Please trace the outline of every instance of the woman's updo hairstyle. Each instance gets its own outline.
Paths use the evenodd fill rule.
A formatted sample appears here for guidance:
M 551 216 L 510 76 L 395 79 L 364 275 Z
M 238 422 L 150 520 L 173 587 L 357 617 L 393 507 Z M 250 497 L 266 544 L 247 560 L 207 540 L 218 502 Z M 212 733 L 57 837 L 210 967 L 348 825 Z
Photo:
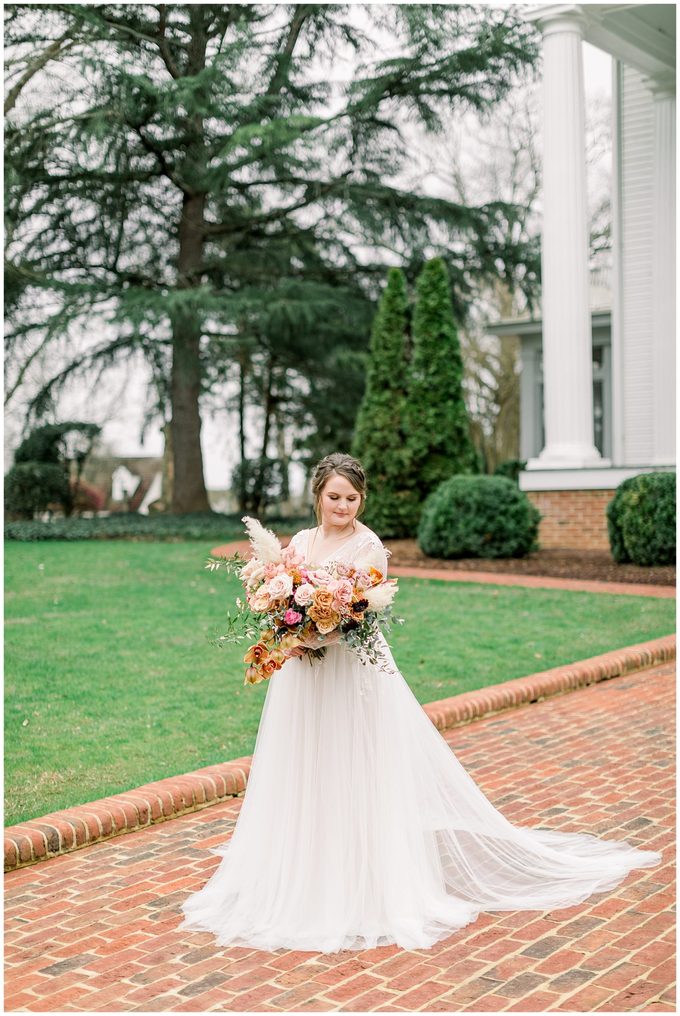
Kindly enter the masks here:
M 348 454 L 337 452 L 326 456 L 317 464 L 312 475 L 311 488 L 314 500 L 314 510 L 319 526 L 322 521 L 322 515 L 320 502 L 322 492 L 328 480 L 334 475 L 344 476 L 361 496 L 357 517 L 364 510 L 367 491 L 367 483 L 364 469 L 358 461 Z

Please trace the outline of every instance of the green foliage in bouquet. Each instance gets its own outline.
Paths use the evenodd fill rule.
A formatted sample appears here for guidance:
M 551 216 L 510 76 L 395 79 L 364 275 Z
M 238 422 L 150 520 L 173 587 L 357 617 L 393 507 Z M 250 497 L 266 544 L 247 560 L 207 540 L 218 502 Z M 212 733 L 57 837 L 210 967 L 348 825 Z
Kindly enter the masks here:
M 418 539 L 421 548 L 427 555 L 446 559 L 468 557 L 522 557 L 537 548 L 537 537 L 540 513 L 513 481 L 504 477 L 484 476 L 455 476 L 442 483 L 425 501 L 418 531 Z
M 351 452 L 362 462 L 371 482 L 363 520 L 383 537 L 407 537 L 413 534 L 412 519 L 419 508 L 414 490 L 408 486 L 408 466 L 405 452 L 404 409 L 407 395 L 405 365 L 405 350 L 409 313 L 405 274 L 399 268 L 391 268 L 372 326 L 365 395 L 358 414 Z
M 628 478 L 619 485 L 613 498 L 607 506 L 606 513 L 611 553 L 617 563 L 632 563 L 645 566 L 672 564 L 675 560 L 676 548 L 676 475 L 671 472 L 650 472 Z

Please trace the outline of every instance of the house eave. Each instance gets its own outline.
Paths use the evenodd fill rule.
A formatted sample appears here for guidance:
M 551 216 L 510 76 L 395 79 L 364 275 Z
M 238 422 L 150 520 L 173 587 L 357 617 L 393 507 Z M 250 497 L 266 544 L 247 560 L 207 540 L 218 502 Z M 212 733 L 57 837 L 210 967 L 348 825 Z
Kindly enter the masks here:
M 506 318 L 496 322 L 487 323 L 485 329 L 487 333 L 502 336 L 518 336 L 541 335 L 543 324 L 542 318 L 518 318 L 512 319 Z M 591 312 L 591 322 L 593 328 L 611 326 L 611 309 L 597 310 Z

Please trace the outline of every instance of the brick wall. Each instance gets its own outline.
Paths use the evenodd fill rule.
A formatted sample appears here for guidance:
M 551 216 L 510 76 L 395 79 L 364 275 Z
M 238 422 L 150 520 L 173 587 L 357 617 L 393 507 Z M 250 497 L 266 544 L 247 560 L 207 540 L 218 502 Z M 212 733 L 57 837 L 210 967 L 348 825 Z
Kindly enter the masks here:
M 539 530 L 539 540 L 541 548 L 570 548 L 594 550 L 609 550 L 609 544 L 605 511 L 607 505 L 614 495 L 614 489 L 604 490 L 574 490 L 528 491 L 527 496 L 543 515 Z

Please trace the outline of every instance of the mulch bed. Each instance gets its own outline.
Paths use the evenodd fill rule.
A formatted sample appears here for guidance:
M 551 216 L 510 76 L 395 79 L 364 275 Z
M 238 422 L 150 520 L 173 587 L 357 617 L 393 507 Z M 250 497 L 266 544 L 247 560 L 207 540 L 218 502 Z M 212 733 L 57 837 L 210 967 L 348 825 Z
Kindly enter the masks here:
M 501 559 L 471 558 L 449 560 L 427 557 L 414 539 L 388 540 L 384 544 L 391 550 L 390 565 L 397 566 L 436 568 L 464 571 L 478 571 L 582 579 L 610 582 L 675 585 L 676 570 L 674 565 L 646 567 L 629 564 L 616 564 L 608 551 L 557 549 L 540 550 L 524 558 Z

